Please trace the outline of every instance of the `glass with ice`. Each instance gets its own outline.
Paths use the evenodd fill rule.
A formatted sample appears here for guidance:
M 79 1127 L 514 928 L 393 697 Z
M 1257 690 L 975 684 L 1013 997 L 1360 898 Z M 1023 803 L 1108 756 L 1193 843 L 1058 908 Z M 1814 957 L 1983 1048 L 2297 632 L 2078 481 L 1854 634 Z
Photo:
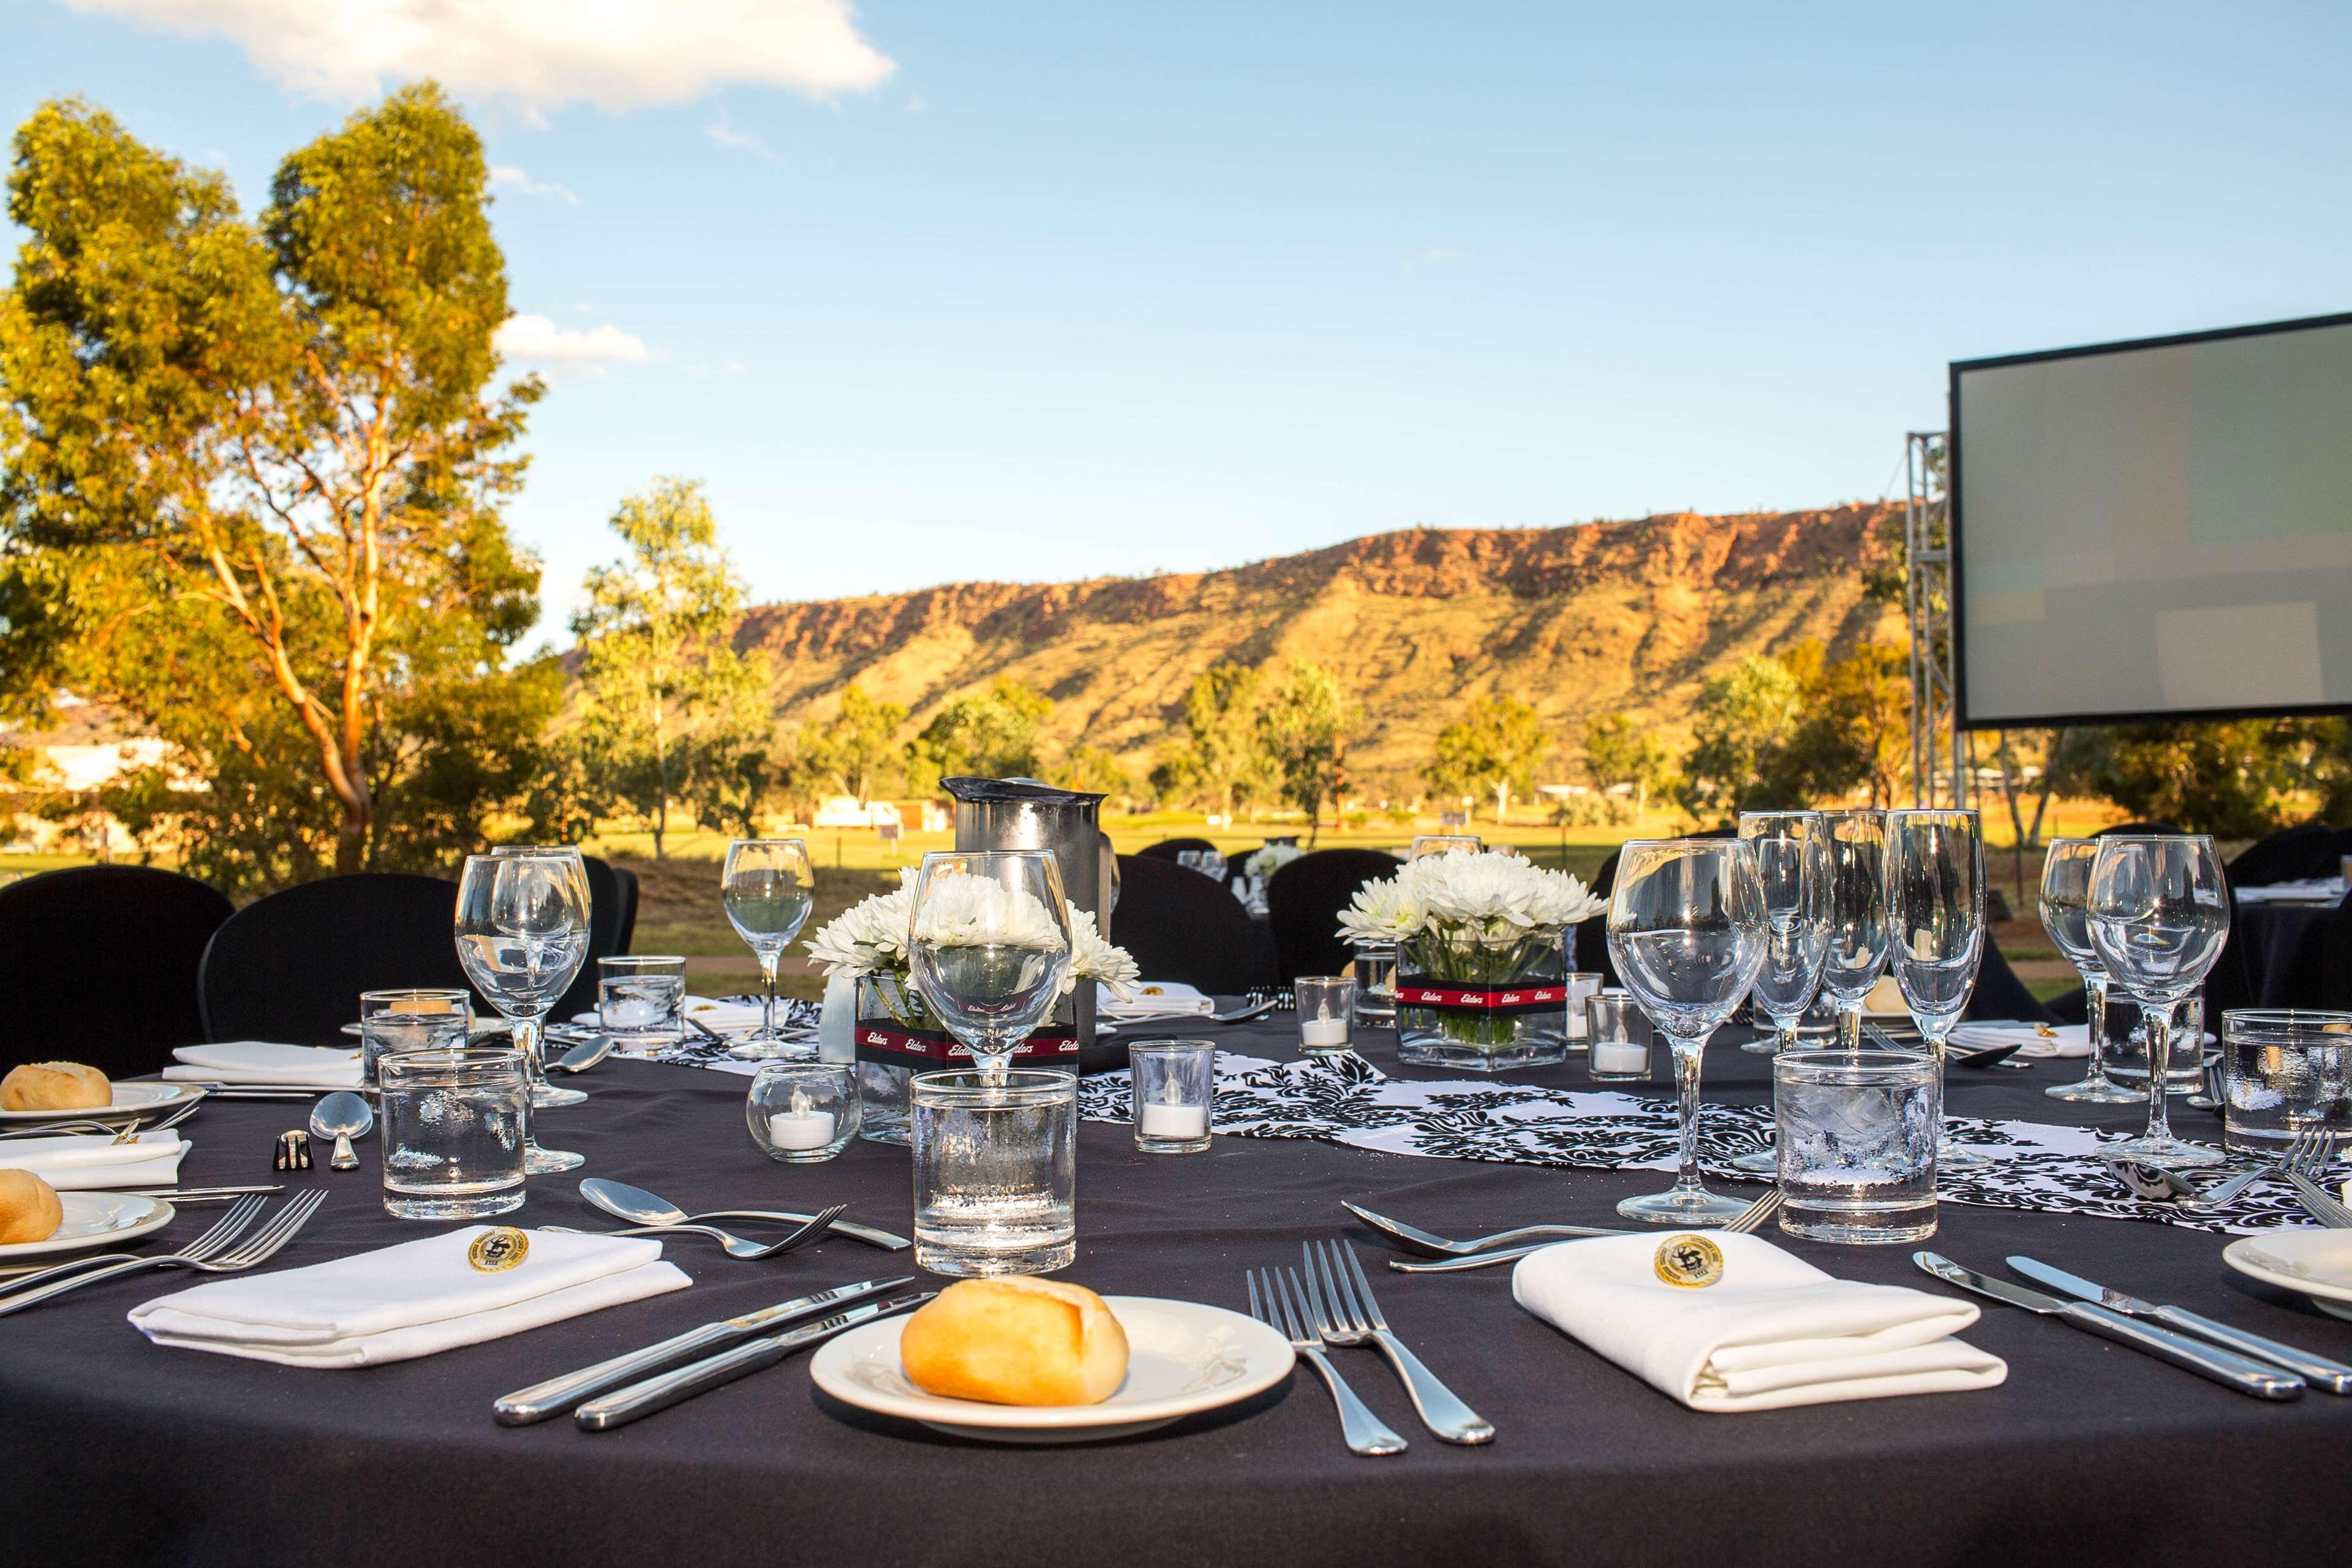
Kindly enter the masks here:
M 1784 1052 L 1774 1058 L 1774 1097 L 1783 1232 L 1808 1239 L 1856 1244 L 1910 1242 L 1932 1236 L 1936 1228 L 1936 1153 L 1940 1110 L 1940 1083 L 1933 1058 L 1925 1052 L 1853 1052 L 1829 1050 Z

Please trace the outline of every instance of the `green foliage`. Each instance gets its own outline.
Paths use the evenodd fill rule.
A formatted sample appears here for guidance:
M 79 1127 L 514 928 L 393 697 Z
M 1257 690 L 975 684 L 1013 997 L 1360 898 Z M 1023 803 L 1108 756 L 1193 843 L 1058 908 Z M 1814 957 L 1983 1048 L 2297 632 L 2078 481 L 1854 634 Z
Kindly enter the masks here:
M 1495 797 L 1496 822 L 1502 823 L 1512 793 L 1528 794 L 1533 791 L 1535 769 L 1551 745 L 1533 706 L 1506 694 L 1477 698 L 1469 703 L 1462 718 L 1443 729 L 1435 738 L 1433 759 L 1423 773 L 1432 789 L 1441 794 L 1486 793 Z
M 1604 792 L 1624 785 L 1633 793 L 1636 813 L 1645 810 L 1651 794 L 1664 786 L 1671 775 L 1664 746 L 1654 735 L 1641 729 L 1632 718 L 1622 711 L 1604 714 L 1588 722 L 1584 734 L 1585 769 L 1591 784 Z
M 1132 797 L 1135 784 L 1113 753 L 1099 746 L 1083 743 L 1073 748 L 1063 763 L 1053 771 L 1049 779 L 1064 787 L 1114 797 Z
M 1261 748 L 1256 718 L 1265 682 L 1258 671 L 1246 666 L 1220 663 L 1196 676 L 1187 692 L 1182 710 L 1187 740 L 1181 748 L 1163 756 L 1151 772 L 1150 783 L 1162 798 L 1202 799 L 1227 816 L 1265 790 L 1268 765 Z
M 537 565 L 509 542 L 497 509 L 520 486 L 523 460 L 509 454 L 540 384 L 525 378 L 489 401 L 493 332 L 508 313 L 502 261 L 488 226 L 482 153 L 473 131 L 429 84 L 404 90 L 288 157 L 257 223 L 242 218 L 226 180 L 145 148 L 109 116 L 79 101 L 45 104 L 16 134 L 8 216 L 25 232 L 0 325 L 0 698 L 22 716 L 58 688 L 109 700 L 177 746 L 179 767 L 208 789 L 171 790 L 155 778 L 123 784 L 122 805 L 154 830 L 176 824 L 211 876 L 232 885 L 268 884 L 324 868 L 430 862 L 478 841 L 491 798 L 467 794 L 530 777 L 551 678 L 509 667 L 509 650 L 536 617 Z
M 1051 700 L 1015 679 L 999 676 L 983 693 L 955 698 L 939 710 L 909 748 L 908 765 L 919 793 L 931 793 L 940 778 L 951 776 L 1033 777 L 1040 775 L 1041 728 L 1054 708 Z
M 1693 746 L 1683 764 L 1683 779 L 1676 787 L 1677 801 L 1694 818 L 1726 821 L 1742 810 L 1801 805 L 1801 798 L 1783 798 L 1789 782 L 1778 768 L 1780 749 L 1801 718 L 1802 700 L 1799 679 L 1777 659 L 1752 655 L 1727 672 L 1706 679 L 1697 705 Z
M 880 793 L 899 756 L 895 734 L 908 718 L 908 710 L 899 704 L 875 701 L 856 683 L 845 688 L 837 715 L 805 738 L 803 757 L 809 775 L 865 804 Z
M 1332 672 L 1310 662 L 1293 658 L 1256 714 L 1255 727 L 1259 750 L 1278 780 L 1281 797 L 1307 815 L 1310 847 L 1318 835 L 1322 805 L 1338 795 L 1340 778 L 1340 747 L 1350 715 Z
M 1807 640 L 1778 658 L 1749 657 L 1732 670 L 1708 679 L 1702 690 L 1692 748 L 1675 789 L 1676 799 L 1696 818 L 1727 821 L 1742 810 L 1793 808 L 1834 800 L 1867 785 L 1872 805 L 1890 805 L 1908 756 L 1908 668 L 1902 651 L 1885 645 L 1861 644 L 1844 660 L 1828 663 L 1821 645 Z
M 2081 764 L 2093 788 L 2135 818 L 2167 820 L 2187 830 L 2228 838 L 2255 838 L 2284 825 L 2291 811 L 2286 795 L 2306 783 L 2315 739 L 2304 722 L 2285 720 L 2248 720 L 2217 722 L 2132 725 L 2083 731 Z

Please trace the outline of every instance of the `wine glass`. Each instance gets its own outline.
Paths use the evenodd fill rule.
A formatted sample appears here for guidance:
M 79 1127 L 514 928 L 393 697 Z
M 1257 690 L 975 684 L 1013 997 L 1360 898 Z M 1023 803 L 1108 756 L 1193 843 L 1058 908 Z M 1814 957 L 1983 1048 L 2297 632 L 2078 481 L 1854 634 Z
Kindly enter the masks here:
M 1817 811 L 1741 813 L 1738 820 L 1738 837 L 1753 846 L 1764 892 L 1768 926 L 1766 956 L 1751 994 L 1751 1008 L 1763 1014 L 1772 1025 L 1774 1034 L 1742 1046 L 1743 1050 L 1768 1055 L 1796 1047 L 1798 1023 L 1820 989 L 1829 935 L 1830 886 L 1826 821 Z
M 778 964 L 782 952 L 805 923 L 814 905 L 814 868 L 801 839 L 746 839 L 730 841 L 722 872 L 722 903 L 730 923 L 760 962 L 762 982 L 762 1011 L 760 1027 L 731 1047 L 730 1055 L 744 1060 L 815 1056 L 816 1047 L 785 1040 L 775 1027 L 774 1010 Z
M 479 855 L 467 858 L 458 888 L 455 921 L 457 955 L 472 985 L 509 1020 L 514 1041 L 525 1061 L 532 1111 L 566 1100 L 541 1100 L 543 1079 L 541 1021 L 577 974 L 586 956 L 589 920 L 583 876 L 575 878 L 576 854 L 570 858 L 555 854 Z M 539 1173 L 573 1169 L 583 1162 L 582 1154 L 541 1148 L 526 1117 L 525 1169 Z
M 1979 815 L 1972 809 L 1911 809 L 1885 813 L 1887 963 L 1908 1009 L 1941 1073 L 1950 1030 L 1963 1015 L 1981 963 L 1985 935 L 1984 864 Z M 1937 1158 L 1939 1170 L 1981 1167 L 1989 1158 L 1950 1141 L 1948 1124 L 1939 1131 Z
M 2083 978 L 2085 988 L 2088 1055 L 2084 1078 L 2077 1083 L 2049 1087 L 2047 1095 L 2065 1100 L 2127 1104 L 2139 1097 L 2132 1089 L 2110 1080 L 2105 1074 L 2106 1014 L 2109 978 L 2091 937 L 2087 907 L 2092 876 L 2100 840 L 2057 838 L 2048 845 L 2039 899 L 2039 913 L 2045 933 Z
M 493 847 L 488 853 L 495 857 L 552 857 L 564 860 L 569 867 L 582 909 L 589 910 L 592 931 L 593 911 L 593 898 L 581 849 L 572 846 L 516 844 Z M 532 1074 L 531 1104 L 540 1109 L 582 1104 L 589 1096 L 578 1088 L 554 1085 L 541 1071 Z
M 1704 1043 L 1745 998 L 1764 960 L 1768 922 L 1754 847 L 1744 840 L 1629 841 L 1623 846 L 1607 921 L 1607 940 L 1617 972 L 1645 1012 L 1670 1037 L 1679 1092 L 1680 1163 L 1676 1183 L 1668 1192 L 1626 1199 L 1617 1206 L 1621 1215 L 1646 1223 L 1696 1226 L 1721 1226 L 1747 1206 L 1706 1191 L 1697 1171 L 1698 1088 Z
M 2210 836 L 2118 836 L 2099 840 L 2087 898 L 2088 925 L 2094 947 L 2112 983 L 2122 985 L 2140 1005 L 2149 1049 L 2149 1122 L 2142 1136 L 2101 1147 L 2099 1156 L 2175 1167 L 2221 1163 L 2221 1154 L 2173 1138 L 2168 1123 L 2168 1054 L 2178 1005 L 2198 989 L 2217 961 L 2230 929 L 2230 902 L 2218 853 Z
M 1864 1004 L 1885 963 L 1888 946 L 1885 880 L 1885 827 L 1884 814 L 1874 809 L 1823 813 L 1828 833 L 1827 847 L 1831 884 L 1831 913 L 1822 986 L 1838 1015 L 1840 1048 L 1860 1050 Z
M 1048 851 L 938 851 L 925 855 L 913 894 L 908 947 L 910 976 L 933 1017 L 969 1049 L 983 1074 L 1001 1079 L 1015 1048 L 1045 1017 L 1060 996 L 1074 957 L 1067 912 L 1056 861 Z

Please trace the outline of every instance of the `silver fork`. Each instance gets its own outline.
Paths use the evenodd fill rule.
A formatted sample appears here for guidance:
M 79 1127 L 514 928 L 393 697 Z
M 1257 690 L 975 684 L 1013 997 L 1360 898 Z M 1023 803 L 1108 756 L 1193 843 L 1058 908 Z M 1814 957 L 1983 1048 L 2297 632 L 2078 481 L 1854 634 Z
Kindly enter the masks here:
M 1361 1401 L 1332 1365 L 1318 1338 L 1309 1329 L 1292 1299 L 1292 1286 L 1285 1283 L 1286 1269 L 1245 1270 L 1251 1315 L 1285 1335 L 1297 1355 L 1309 1363 L 1322 1377 L 1334 1400 L 1342 1423 L 1344 1439 L 1350 1451 L 1360 1456 L 1374 1457 L 1403 1452 L 1407 1441 L 1386 1426 Z M 1303 1299 L 1304 1286 L 1296 1287 Z
M 715 1226 L 692 1224 L 632 1226 L 612 1231 L 588 1231 L 568 1226 L 545 1226 L 541 1228 L 572 1234 L 625 1237 L 657 1235 L 699 1234 L 718 1240 L 729 1257 L 745 1260 L 755 1260 L 797 1249 L 823 1234 L 847 1207 L 845 1202 L 817 1212 L 793 1232 L 774 1243 L 755 1243 Z
M 2324 1189 L 2316 1179 L 2333 1161 L 2337 1134 L 2323 1130 L 2281 1167 L 2305 1209 L 2324 1226 L 2331 1228 L 2352 1228 L 2352 1210 Z
M 1350 1245 L 1328 1240 L 1302 1245 L 1307 1302 L 1321 1338 L 1328 1345 L 1373 1346 L 1384 1355 L 1400 1378 L 1425 1426 L 1443 1441 L 1472 1447 L 1493 1441 L 1496 1428 L 1454 1394 L 1391 1331 Z
M 240 1199 L 211 1227 L 184 1247 L 183 1256 L 208 1258 L 239 1237 L 263 1207 L 266 1200 L 257 1195 Z M 14 1289 L 24 1289 L 90 1268 L 140 1260 L 142 1254 L 116 1253 L 80 1257 L 52 1267 L 31 1270 L 11 1282 Z
M 1438 1273 L 1465 1271 L 1526 1257 L 1551 1244 L 1541 1244 L 1480 1253 L 1476 1256 L 1428 1261 L 1390 1259 L 1389 1266 L 1392 1270 L 1406 1273 Z M 1754 1231 L 1779 1209 L 1783 1196 L 1777 1187 L 1758 1199 L 1738 1215 L 1717 1229 L 1741 1235 Z M 1636 1234 L 1628 1232 L 1612 1232 L 1603 1234 Z
M 1360 1220 L 1413 1250 L 1435 1258 L 1466 1257 L 1492 1247 L 1538 1237 L 1583 1237 L 1622 1233 L 1613 1228 L 1558 1225 L 1538 1225 L 1523 1226 L 1466 1240 L 1452 1240 L 1375 1213 L 1353 1202 L 1343 1200 L 1341 1205 Z
M 0 1316 L 12 1313 L 81 1287 L 147 1268 L 185 1268 L 206 1273 L 231 1273 L 249 1269 L 277 1254 L 308 1222 L 327 1196 L 325 1189 L 314 1189 L 295 1197 L 251 1236 L 210 1259 L 182 1254 L 138 1258 L 66 1279 L 42 1288 L 18 1291 L 0 1300 Z

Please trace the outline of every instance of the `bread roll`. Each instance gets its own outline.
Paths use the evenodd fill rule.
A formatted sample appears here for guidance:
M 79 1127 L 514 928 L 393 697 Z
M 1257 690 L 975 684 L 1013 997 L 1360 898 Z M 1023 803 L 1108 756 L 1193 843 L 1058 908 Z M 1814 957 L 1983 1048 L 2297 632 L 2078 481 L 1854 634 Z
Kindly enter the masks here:
M 1125 1375 L 1129 1351 L 1124 1331 L 1100 1297 L 1081 1286 L 1033 1277 L 964 1279 L 950 1286 L 909 1317 L 901 1333 L 900 1357 L 909 1381 L 935 1395 L 1019 1405 L 1092 1405 L 1103 1401 L 1118 1389 Z
M 47 1240 L 55 1234 L 62 1221 L 62 1207 L 58 1194 L 45 1179 L 30 1172 L 15 1169 L 0 1169 L 0 1246 Z
M 0 1110 L 58 1110 L 102 1108 L 111 1104 L 111 1085 L 105 1074 L 93 1068 L 71 1062 L 49 1062 L 20 1065 L 0 1079 Z

